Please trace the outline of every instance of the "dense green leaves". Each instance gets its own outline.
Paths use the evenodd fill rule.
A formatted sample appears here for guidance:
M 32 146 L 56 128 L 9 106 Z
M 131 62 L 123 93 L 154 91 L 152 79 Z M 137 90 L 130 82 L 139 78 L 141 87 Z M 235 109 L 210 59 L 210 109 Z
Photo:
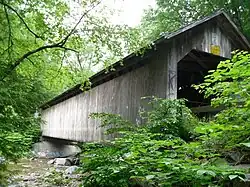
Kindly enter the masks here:
M 130 28 L 128 26 L 114 25 L 109 22 L 109 16 L 113 13 L 98 0 L 74 1 L 69 2 L 64 0 L 54 1 L 44 0 L 38 1 L 14 0 L 16 1 L 0 0 L 0 158 L 4 156 L 7 161 L 11 160 L 15 160 L 26 154 L 29 150 L 32 143 L 37 140 L 40 134 L 40 119 L 35 117 L 35 113 L 39 112 L 39 106 L 53 97 L 74 85 L 85 82 L 93 73 L 91 69 L 99 70 L 102 67 L 106 67 L 132 50 L 137 49 L 141 44 L 134 39 L 140 35 L 139 30 Z
M 151 110 L 147 112 L 148 111 L 141 111 L 141 115 L 147 120 L 147 125 L 149 129 L 153 132 L 157 132 L 169 135 L 177 136 L 185 140 L 189 140 L 190 139 L 191 131 L 192 127 L 197 123 L 197 120 L 191 115 L 191 111 L 186 107 L 183 107 L 186 101 L 182 100 L 178 100 L 170 101 L 163 99 L 156 98 L 152 98 L 152 99 L 149 103 Z
M 148 112 L 146 125 L 134 128 L 120 129 L 116 127 L 120 124 L 123 127 L 128 125 L 128 122 L 114 115 L 95 114 L 94 117 L 99 117 L 105 125 L 110 124 L 109 128 L 115 127 L 114 131 L 108 131 L 121 134 L 115 139 L 102 144 L 96 144 L 92 143 L 84 146 L 85 150 L 82 156 L 82 172 L 85 173 L 83 179 L 83 186 L 140 186 L 209 186 L 213 185 L 218 186 L 223 186 L 231 181 L 243 181 L 244 176 L 243 172 L 230 167 L 225 162 L 216 161 L 221 156 L 211 148 L 204 146 L 202 141 L 194 141 L 190 142 L 182 140 L 183 131 L 190 132 L 191 126 L 195 121 L 189 109 L 186 108 L 183 101 L 173 100 L 167 100 L 156 98 L 149 102 L 155 106 Z M 189 139 L 192 134 L 199 139 L 194 128 L 191 135 L 189 132 Z
M 250 66 L 250 56 L 248 52 L 240 51 L 235 51 L 233 56 L 231 60 L 227 60 L 220 63 L 215 71 L 211 71 L 209 75 L 205 77 L 205 81 L 200 85 L 195 87 L 204 92 L 206 97 L 212 98 L 211 104 L 215 107 L 223 106 L 225 109 L 217 115 L 213 123 L 212 123 L 202 128 L 206 129 L 210 131 L 209 138 L 211 140 L 212 146 L 218 146 L 218 149 L 225 148 L 230 148 L 235 147 L 238 143 L 248 142 L 250 124 L 249 121 L 250 112 L 249 108 L 250 92 L 250 88 L 249 84 L 250 76 L 249 70 Z
M 152 39 L 158 38 L 161 35 L 170 32 L 179 28 L 182 26 L 187 24 L 200 18 L 211 14 L 218 10 L 223 9 L 233 20 L 242 32 L 248 37 L 250 37 L 250 1 L 246 0 L 191 0 L 193 1 L 187 0 L 156 0 L 158 6 L 154 9 L 146 11 L 146 13 L 142 22 L 142 28 L 147 30 L 146 32 L 148 37 Z

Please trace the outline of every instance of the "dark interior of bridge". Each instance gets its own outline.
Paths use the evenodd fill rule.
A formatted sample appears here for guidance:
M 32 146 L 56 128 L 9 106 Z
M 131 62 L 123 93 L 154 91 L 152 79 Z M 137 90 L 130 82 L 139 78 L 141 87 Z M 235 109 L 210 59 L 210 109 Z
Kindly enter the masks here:
M 225 58 L 207 53 L 195 50 L 191 50 L 178 64 L 178 76 L 177 83 L 178 87 L 177 96 L 179 98 L 185 98 L 187 101 L 187 106 L 193 110 L 195 112 L 200 114 L 205 113 L 212 113 L 217 111 L 216 109 L 212 109 L 209 105 L 210 105 L 211 98 L 204 98 L 204 95 L 192 87 L 192 85 L 196 85 L 201 83 L 204 81 L 204 77 L 207 75 L 209 70 L 211 70 L 216 69 L 216 68 L 220 61 L 225 60 Z

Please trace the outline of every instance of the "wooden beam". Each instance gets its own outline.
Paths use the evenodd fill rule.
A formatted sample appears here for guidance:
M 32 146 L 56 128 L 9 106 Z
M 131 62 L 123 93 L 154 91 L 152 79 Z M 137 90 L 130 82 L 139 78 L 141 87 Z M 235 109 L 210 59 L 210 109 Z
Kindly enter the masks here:
M 209 105 L 205 106 L 203 106 L 191 108 L 192 112 L 197 113 L 207 113 L 218 112 L 224 109 L 224 107 L 220 106 L 222 107 L 219 107 L 215 108 Z
M 207 70 L 209 69 L 209 68 L 205 63 L 201 61 L 199 57 L 197 57 L 194 53 L 193 55 L 192 51 L 189 53 L 187 54 L 192 58 L 203 68 Z

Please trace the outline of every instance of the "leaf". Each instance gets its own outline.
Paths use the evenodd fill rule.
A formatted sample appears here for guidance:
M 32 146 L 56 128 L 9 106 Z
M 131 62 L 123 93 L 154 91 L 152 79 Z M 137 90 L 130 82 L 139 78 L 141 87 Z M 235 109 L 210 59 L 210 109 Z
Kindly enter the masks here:
M 229 175 L 229 179 L 232 180 L 238 177 L 238 175 Z
M 115 169 L 114 168 L 113 173 L 119 173 L 120 171 Z
M 206 174 L 210 175 L 214 177 L 216 176 L 216 173 L 212 171 L 208 170 L 198 170 L 197 173 L 198 175 L 202 175 Z
M 144 178 L 146 178 L 146 180 L 150 180 L 154 178 L 156 176 L 154 175 L 148 175 Z
M 243 145 L 249 148 L 250 148 L 250 142 L 246 143 L 240 143 L 240 145 Z

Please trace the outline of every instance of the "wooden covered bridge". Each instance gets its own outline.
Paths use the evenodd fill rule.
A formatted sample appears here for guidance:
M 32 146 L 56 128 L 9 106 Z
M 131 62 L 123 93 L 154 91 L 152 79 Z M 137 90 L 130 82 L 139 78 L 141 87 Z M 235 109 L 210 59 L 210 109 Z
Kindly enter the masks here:
M 209 103 L 200 94 L 190 87 L 193 84 L 201 83 L 208 70 L 215 69 L 220 60 L 231 57 L 231 51 L 238 49 L 249 50 L 250 46 L 245 37 L 241 34 L 236 26 L 224 12 L 220 11 L 212 15 L 180 29 L 177 31 L 162 37 L 154 42 L 154 47 L 146 52 L 143 56 L 138 56 L 133 53 L 123 59 L 123 66 L 118 62 L 114 64 L 115 71 L 107 73 L 104 70 L 94 75 L 90 79 L 92 85 L 89 91 L 83 92 L 80 88 L 81 85 L 77 85 L 46 103 L 42 107 L 42 118 L 45 122 L 42 126 L 42 135 L 46 137 L 78 141 L 98 141 L 103 139 L 104 135 L 102 129 L 98 127 L 100 122 L 88 118 L 89 114 L 95 112 L 117 113 L 130 120 L 135 122 L 140 123 L 138 112 L 141 105 L 141 97 L 148 96 L 155 96 L 163 98 L 186 98 L 189 102 L 189 107 L 203 107 Z

